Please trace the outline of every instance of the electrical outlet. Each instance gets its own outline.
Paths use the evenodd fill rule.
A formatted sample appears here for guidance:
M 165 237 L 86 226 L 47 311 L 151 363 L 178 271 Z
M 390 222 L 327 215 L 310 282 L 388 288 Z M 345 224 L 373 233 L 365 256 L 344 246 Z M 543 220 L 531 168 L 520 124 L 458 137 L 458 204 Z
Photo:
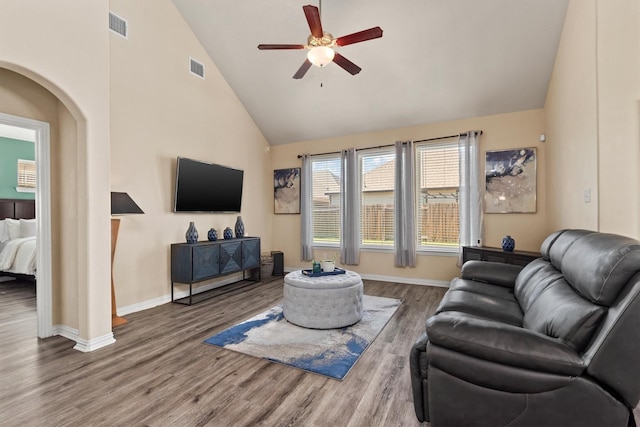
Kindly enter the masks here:
M 586 203 L 590 203 L 591 201 L 591 190 L 589 189 L 585 189 L 584 192 L 584 202 Z

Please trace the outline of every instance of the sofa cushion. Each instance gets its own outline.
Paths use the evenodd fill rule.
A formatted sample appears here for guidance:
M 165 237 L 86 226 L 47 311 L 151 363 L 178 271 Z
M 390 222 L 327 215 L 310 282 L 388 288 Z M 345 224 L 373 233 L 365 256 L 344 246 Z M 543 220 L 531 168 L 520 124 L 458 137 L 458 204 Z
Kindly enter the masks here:
M 640 242 L 624 236 L 602 233 L 593 233 L 580 238 L 565 252 L 562 264 L 562 272 L 566 279 L 577 292 L 594 303 L 610 306 L 614 301 L 624 286 L 640 269 Z
M 468 280 L 459 278 L 455 278 L 450 282 L 449 290 L 458 290 L 470 292 L 486 296 L 499 298 L 513 302 L 515 297 L 513 289 L 501 286 L 496 286 L 489 283 L 480 282 L 473 280 Z
M 538 296 L 524 313 L 523 327 L 564 341 L 576 351 L 580 352 L 585 348 L 606 312 L 606 308 L 591 303 L 580 296 L 573 289 L 564 279 L 559 279 L 550 284 L 540 292 Z
M 522 266 L 508 264 L 497 262 L 492 262 L 475 260 L 471 260 L 464 263 L 461 270 L 461 278 L 481 282 L 487 283 L 504 287 L 513 288 L 517 277 L 522 269 Z
M 513 296 L 506 300 L 504 293 L 501 297 L 488 295 L 462 290 L 450 289 L 445 295 L 438 307 L 436 313 L 453 311 L 466 313 L 478 316 L 486 319 L 493 320 L 517 326 L 522 326 L 522 321 L 523 315 L 519 305 Z
M 540 252 L 542 257 L 543 258 L 548 261 L 549 261 L 549 254 L 550 248 L 558 237 L 566 231 L 567 230 L 561 230 L 553 233 L 546 237 L 541 246 Z
M 568 375 L 579 375 L 585 370 L 585 364 L 581 357 L 567 344 L 543 335 L 537 332 L 459 312 L 446 312 L 428 318 L 426 324 L 427 335 L 432 344 L 479 358 L 531 370 Z M 427 357 L 431 363 L 430 347 L 427 348 Z
M 520 274 L 517 278 L 514 288 L 514 295 L 520 305 L 523 312 L 526 312 L 544 289 L 556 281 L 563 278 L 562 274 L 549 262 L 539 258 L 525 266 Z
M 578 230 L 566 230 L 554 239 L 551 243 L 548 250 L 548 256 L 553 266 L 562 272 L 562 267 L 563 259 L 567 251 L 574 243 L 578 239 L 588 234 L 593 234 L 593 231 L 576 229 Z

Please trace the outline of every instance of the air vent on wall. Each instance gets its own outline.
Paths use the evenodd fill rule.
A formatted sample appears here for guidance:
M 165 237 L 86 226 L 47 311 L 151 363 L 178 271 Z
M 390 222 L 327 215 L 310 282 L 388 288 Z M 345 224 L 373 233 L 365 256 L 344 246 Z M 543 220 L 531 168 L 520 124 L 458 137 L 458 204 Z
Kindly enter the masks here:
M 204 64 L 200 63 L 200 62 L 190 57 L 190 72 L 204 79 L 205 71 Z
M 109 28 L 114 32 L 120 35 L 125 38 L 127 38 L 127 21 L 109 11 Z

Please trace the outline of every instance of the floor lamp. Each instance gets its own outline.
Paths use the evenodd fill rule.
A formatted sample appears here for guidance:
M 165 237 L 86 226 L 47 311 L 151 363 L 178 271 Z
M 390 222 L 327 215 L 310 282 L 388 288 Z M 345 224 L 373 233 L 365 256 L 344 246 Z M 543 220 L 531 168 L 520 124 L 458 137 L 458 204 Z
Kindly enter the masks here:
M 121 317 L 117 316 L 116 309 L 116 302 L 113 275 L 113 270 L 114 258 L 120 222 L 120 218 L 111 218 L 111 300 L 112 328 L 127 323 L 127 320 Z M 111 192 L 111 215 L 138 214 L 142 214 L 144 213 L 128 194 L 123 192 Z

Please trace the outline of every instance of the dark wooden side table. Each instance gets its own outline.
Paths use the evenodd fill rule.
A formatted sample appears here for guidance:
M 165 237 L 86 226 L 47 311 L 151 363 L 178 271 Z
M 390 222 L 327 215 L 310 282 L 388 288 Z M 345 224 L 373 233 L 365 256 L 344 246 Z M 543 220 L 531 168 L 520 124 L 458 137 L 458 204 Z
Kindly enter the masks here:
M 516 250 L 512 252 L 504 252 L 501 248 L 487 247 L 479 247 L 463 246 L 463 263 L 470 260 L 475 260 L 506 263 L 523 266 L 540 257 L 540 253 L 536 252 L 522 251 Z

